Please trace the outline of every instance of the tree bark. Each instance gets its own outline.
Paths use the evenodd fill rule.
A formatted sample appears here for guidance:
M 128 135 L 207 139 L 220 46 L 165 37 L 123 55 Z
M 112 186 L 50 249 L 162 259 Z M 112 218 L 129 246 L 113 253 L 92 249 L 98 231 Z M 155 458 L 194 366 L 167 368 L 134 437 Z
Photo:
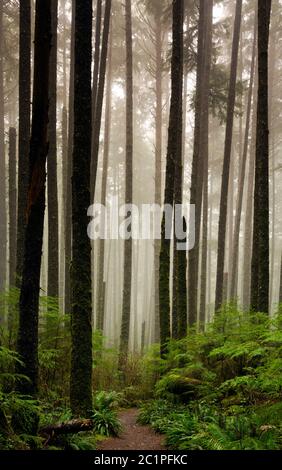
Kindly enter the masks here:
M 0 227 L 0 292 L 2 292 L 6 285 L 7 252 L 7 218 L 6 197 L 5 158 L 4 128 L 4 92 L 3 57 L 3 46 L 4 42 L 3 27 L 3 2 L 0 2 L 0 218 L 1 222 Z
M 75 40 L 74 36 L 75 32 L 75 4 L 76 0 L 72 0 L 72 16 L 71 35 L 70 68 L 69 99 L 69 109 L 68 132 L 68 144 L 66 170 L 66 191 L 65 214 L 65 268 L 64 277 L 65 281 L 64 292 L 64 313 L 71 314 L 71 298 L 70 275 L 72 252 L 72 191 L 71 183 L 72 171 L 73 134 L 74 132 L 74 54 Z
M 111 127 L 111 117 L 112 95 L 111 86 L 112 88 L 112 41 L 110 37 L 110 45 L 108 61 L 107 81 L 106 102 L 105 119 L 104 142 L 103 162 L 102 179 L 101 203 L 104 207 L 106 204 L 107 186 L 108 170 L 109 162 Z M 98 272 L 97 299 L 97 329 L 103 331 L 104 327 L 105 301 L 105 288 L 104 275 L 105 253 L 105 240 L 101 239 L 99 243 Z
M 72 248 L 71 287 L 71 339 L 72 343 L 71 360 L 70 395 L 71 408 L 74 416 L 88 417 L 91 413 L 92 407 L 92 315 L 91 286 L 91 245 L 87 233 L 88 219 L 87 212 L 90 205 L 90 173 L 91 151 L 91 78 L 92 0 L 76 0 L 75 9 L 75 42 L 74 65 L 74 125 L 72 171 L 72 233 L 73 237 Z
M 257 35 L 257 23 L 255 20 L 251 68 L 248 91 L 248 95 L 247 110 L 245 132 L 243 151 L 239 176 L 238 191 L 238 196 L 236 210 L 235 223 L 233 239 L 231 282 L 230 296 L 231 300 L 236 300 L 237 295 L 238 275 L 239 248 L 239 244 L 241 221 L 243 202 L 244 187 L 245 181 L 247 157 L 249 145 L 249 133 L 251 118 L 251 112 L 253 92 L 253 87 L 255 71 Z
M 41 261 L 43 238 L 43 230 L 45 206 L 45 189 L 46 175 L 45 168 L 48 149 L 47 139 L 48 117 L 49 64 L 51 45 L 51 0 L 37 0 L 36 5 L 34 60 L 33 100 L 32 115 L 32 124 L 29 159 L 29 182 L 26 213 L 26 221 L 24 258 L 19 310 L 18 352 L 24 364 L 17 364 L 17 371 L 27 376 L 31 381 L 22 380 L 18 383 L 21 394 L 36 395 L 38 388 L 38 317 Z
M 215 310 L 216 312 L 221 308 L 223 299 L 223 286 L 224 270 L 225 254 L 226 232 L 227 208 L 229 181 L 229 176 L 233 131 L 234 112 L 236 93 L 236 84 L 238 57 L 240 36 L 242 11 L 242 0 L 236 0 L 236 6 L 232 50 L 231 64 L 227 110 L 227 116 L 225 142 L 224 156 L 221 188 L 220 209 L 218 232 L 218 254 L 217 265 L 216 288 Z
M 57 174 L 57 85 L 57 46 L 58 0 L 51 0 L 51 16 L 52 46 L 50 60 L 49 95 L 49 126 L 48 130 L 49 136 L 49 149 L 47 161 L 47 189 L 48 217 L 48 275 L 47 290 L 48 296 L 57 298 L 59 294 L 59 244 L 58 199 Z
M 25 214 L 27 202 L 28 182 L 29 150 L 30 128 L 30 113 L 31 91 L 31 5 L 30 0 L 23 0 L 19 2 L 20 8 L 20 30 L 19 53 L 19 124 L 18 147 L 18 185 L 17 214 L 17 255 L 16 279 L 17 287 L 20 287 L 22 274 L 24 246 L 24 238 L 26 223 L 26 214 Z
M 166 167 L 166 174 L 164 203 L 172 208 L 174 203 L 175 174 L 177 161 L 179 163 L 179 157 L 178 153 L 181 147 L 182 125 L 182 111 L 181 107 L 182 97 L 183 65 L 183 37 L 184 5 L 183 0 L 175 0 L 173 3 L 173 39 L 171 65 L 171 97 L 168 136 L 168 141 Z M 159 288 L 160 308 L 160 330 L 161 356 L 163 357 L 167 351 L 167 342 L 170 337 L 170 243 L 170 239 L 166 238 L 166 226 L 172 228 L 173 220 L 173 215 L 164 213 L 162 220 L 160 262 Z
M 91 199 L 93 202 L 95 195 L 96 181 L 98 161 L 100 139 L 101 123 L 103 104 L 106 72 L 106 68 L 108 51 L 108 42 L 110 27 L 112 0 L 106 0 L 105 6 L 104 23 L 101 51 L 99 70 L 99 79 L 97 87 L 97 94 L 95 102 L 95 108 L 92 112 L 93 120 L 93 126 L 91 156 Z
M 16 261 L 17 232 L 17 192 L 16 169 L 16 128 L 10 128 L 9 131 L 9 287 L 15 287 Z
M 197 322 L 198 312 L 199 257 L 199 248 L 201 220 L 202 202 L 203 176 L 202 145 L 202 119 L 204 110 L 203 103 L 203 83 L 202 79 L 204 74 L 204 45 L 206 14 L 206 7 L 205 0 L 200 0 L 200 6 L 198 26 L 197 66 L 196 92 L 195 111 L 194 144 L 192 164 L 192 169 L 190 195 L 190 204 L 195 206 L 196 211 L 195 216 L 195 246 L 189 251 L 188 258 L 188 318 L 189 326 L 193 326 Z
M 213 10 L 213 0 L 209 0 L 207 3 L 205 37 L 204 49 L 205 49 L 204 75 L 203 80 L 204 80 L 203 101 L 204 108 L 202 124 L 202 139 L 203 179 L 203 207 L 202 230 L 201 272 L 201 280 L 200 303 L 199 319 L 202 326 L 205 325 L 206 319 L 207 279 L 208 244 L 208 185 L 209 163 L 209 98 L 210 80 L 211 64 L 212 42 Z
M 125 204 L 132 204 L 133 200 L 133 65 L 132 22 L 132 9 L 131 0 L 126 0 L 125 5 L 125 18 L 126 40 L 126 151 L 125 200 Z M 127 356 L 130 328 L 131 299 L 132 265 L 132 238 L 124 241 L 124 260 L 122 314 L 120 342 L 120 367 Z
M 257 121 L 256 154 L 254 205 L 253 245 L 252 268 L 251 291 L 251 305 L 253 310 L 268 313 L 269 311 L 269 140 L 268 117 L 268 56 L 269 34 L 271 7 L 271 1 L 258 0 L 258 98 Z

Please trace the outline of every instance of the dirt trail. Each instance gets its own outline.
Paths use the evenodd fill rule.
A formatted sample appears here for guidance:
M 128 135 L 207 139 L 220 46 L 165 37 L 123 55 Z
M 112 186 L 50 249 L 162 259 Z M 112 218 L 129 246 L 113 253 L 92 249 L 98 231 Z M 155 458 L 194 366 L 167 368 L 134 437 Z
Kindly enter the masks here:
M 148 426 L 142 426 L 137 423 L 138 409 L 130 409 L 120 412 L 119 417 L 123 427 L 123 432 L 119 438 L 109 438 L 101 442 L 98 449 L 101 450 L 165 450 L 164 439 L 163 437 L 157 434 Z

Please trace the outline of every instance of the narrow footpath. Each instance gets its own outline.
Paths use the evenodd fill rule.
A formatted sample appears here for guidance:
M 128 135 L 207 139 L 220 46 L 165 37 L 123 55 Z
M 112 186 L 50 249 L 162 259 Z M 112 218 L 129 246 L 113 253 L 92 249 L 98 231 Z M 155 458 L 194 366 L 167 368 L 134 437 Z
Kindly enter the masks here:
M 143 426 L 137 423 L 138 409 L 130 409 L 120 412 L 119 416 L 123 429 L 122 433 L 119 437 L 106 439 L 99 444 L 98 450 L 165 450 L 166 448 L 164 444 L 164 437 L 155 433 L 149 426 Z

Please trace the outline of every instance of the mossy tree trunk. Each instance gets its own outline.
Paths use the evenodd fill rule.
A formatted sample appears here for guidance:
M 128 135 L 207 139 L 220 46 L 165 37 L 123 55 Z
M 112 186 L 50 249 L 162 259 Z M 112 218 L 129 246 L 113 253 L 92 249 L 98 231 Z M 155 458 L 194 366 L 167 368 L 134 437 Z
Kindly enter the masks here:
M 17 364 L 17 371 L 27 376 L 29 381 L 21 380 L 18 385 L 20 393 L 35 396 L 38 390 L 38 318 L 41 262 L 45 205 L 45 190 L 46 174 L 45 169 L 48 150 L 47 137 L 48 117 L 49 64 L 51 45 L 51 0 L 37 0 L 36 7 L 34 51 L 34 70 L 33 91 L 32 124 L 29 159 L 29 182 L 26 213 L 27 220 L 25 234 L 24 260 L 19 308 L 18 352 L 24 364 Z
M 234 113 L 236 94 L 236 85 L 238 58 L 241 26 L 242 10 L 242 0 L 236 0 L 236 6 L 232 48 L 231 63 L 227 109 L 227 117 L 225 139 L 224 155 L 221 186 L 220 207 L 218 230 L 218 241 L 217 262 L 216 285 L 215 312 L 217 312 L 221 307 L 223 302 L 223 294 L 224 272 L 225 256 L 226 234 L 227 210 L 228 194 L 229 190 L 230 166 L 232 147 Z
M 91 247 L 87 232 L 88 219 L 87 212 L 90 205 L 90 173 L 91 151 L 91 58 L 92 46 L 91 42 L 92 36 L 92 0 L 76 0 L 75 9 L 75 41 L 74 64 L 74 124 L 72 174 L 72 237 L 71 296 L 71 339 L 72 343 L 71 356 L 70 401 L 72 411 L 75 416 L 87 417 L 91 414 L 92 406 L 92 328 L 91 273 Z
M 198 28 L 197 63 L 196 96 L 195 109 L 194 144 L 193 152 L 190 197 L 190 204 L 195 206 L 195 246 L 189 251 L 188 258 L 188 317 L 189 325 L 192 326 L 197 322 L 198 312 L 198 296 L 199 274 L 199 252 L 201 216 L 202 206 L 203 173 L 202 150 L 202 119 L 204 110 L 203 103 L 203 93 L 204 59 L 205 55 L 204 46 L 205 33 L 206 13 L 206 7 L 205 0 L 200 0 Z
M 173 3 L 173 39 L 171 65 L 171 97 L 168 136 L 168 142 L 166 168 L 165 192 L 164 203 L 172 208 L 174 203 L 175 173 L 176 167 L 181 159 L 181 152 L 179 153 L 181 148 L 182 128 L 182 108 L 183 58 L 183 37 L 184 5 L 183 0 L 175 0 Z M 159 287 L 160 309 L 160 330 L 161 356 L 165 355 L 167 351 L 167 343 L 170 337 L 170 245 L 171 247 L 170 239 L 166 238 L 166 225 L 172 228 L 173 222 L 173 215 L 171 211 L 171 214 L 163 214 L 161 236 L 160 264 Z
M 132 204 L 133 200 L 133 65 L 132 22 L 132 9 L 131 0 L 126 0 L 125 5 L 125 20 L 126 42 L 126 134 L 125 189 L 125 204 Z M 127 356 L 128 350 L 130 327 L 132 280 L 132 238 L 124 240 L 124 262 L 122 312 L 120 343 L 120 351 L 119 364 L 121 368 Z
M 17 162 L 16 157 L 16 128 L 10 128 L 9 131 L 9 287 L 15 287 L 16 259 L 17 230 L 17 191 L 16 170 L 16 166 Z
M 4 36 L 3 33 L 3 1 L 0 4 L 0 218 L 1 222 L 0 227 L 0 292 L 2 292 L 5 287 L 6 283 L 7 251 L 7 219 L 6 196 L 5 162 L 5 145 L 4 138 L 5 140 L 4 131 L 4 98 L 3 53 Z
M 258 0 L 258 96 L 256 148 L 255 186 L 254 195 L 254 215 L 253 238 L 252 272 L 251 287 L 251 305 L 253 310 L 268 313 L 269 311 L 269 139 L 268 116 L 268 56 L 271 1 Z
M 59 294 L 59 244 L 58 199 L 57 174 L 57 133 L 56 129 L 57 125 L 57 46 L 58 0 L 51 0 L 52 13 L 51 11 L 52 46 L 50 58 L 49 96 L 49 126 L 48 130 L 49 136 L 49 149 L 47 161 L 47 183 L 48 190 L 47 194 L 48 210 L 48 277 L 47 288 L 48 296 L 57 298 Z
M 20 31 L 19 54 L 19 120 L 18 143 L 18 189 L 17 212 L 17 256 L 16 279 L 17 287 L 20 287 L 22 274 L 24 243 L 24 238 L 26 222 L 26 207 L 27 203 L 29 155 L 30 124 L 31 96 L 31 4 L 30 0 L 21 0 L 19 4 L 20 8 Z

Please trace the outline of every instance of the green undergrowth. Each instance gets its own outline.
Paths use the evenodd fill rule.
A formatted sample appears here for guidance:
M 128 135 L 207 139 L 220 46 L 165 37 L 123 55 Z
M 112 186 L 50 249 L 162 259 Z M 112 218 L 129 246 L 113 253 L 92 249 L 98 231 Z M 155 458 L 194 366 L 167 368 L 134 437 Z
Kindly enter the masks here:
M 120 371 L 118 365 L 118 350 L 114 347 L 107 347 L 108 342 L 99 331 L 93 332 L 93 431 L 61 437 L 54 442 L 40 436 L 36 429 L 72 420 L 69 402 L 70 360 L 70 333 L 69 316 L 60 312 L 57 299 L 40 298 L 39 346 L 39 393 L 36 401 L 16 392 L 17 381 L 28 379 L 15 373 L 15 366 L 20 359 L 15 352 L 16 338 L 18 292 L 13 290 L 0 297 L 0 313 L 5 320 L 0 326 L 0 449 L 63 449 L 84 450 L 95 449 L 100 439 L 110 436 L 117 436 L 123 431 L 117 414 L 122 408 L 140 407 L 140 422 L 151 425 L 156 431 L 165 434 L 167 446 L 176 449 L 282 449 L 282 315 L 280 311 L 273 320 L 262 314 L 250 314 L 241 312 L 232 306 L 226 306 L 204 332 L 189 331 L 187 338 L 169 343 L 167 357 L 160 359 L 159 345 L 153 345 L 143 354 L 129 354 Z
M 169 448 L 183 450 L 282 450 L 282 318 L 279 312 L 275 318 L 271 319 L 262 314 L 248 314 L 239 312 L 231 306 L 227 306 L 204 333 L 191 332 L 184 340 L 171 342 L 168 346 L 168 354 L 162 365 L 162 375 L 155 385 L 155 397 L 140 408 L 139 423 L 150 424 L 156 431 L 164 434 Z

